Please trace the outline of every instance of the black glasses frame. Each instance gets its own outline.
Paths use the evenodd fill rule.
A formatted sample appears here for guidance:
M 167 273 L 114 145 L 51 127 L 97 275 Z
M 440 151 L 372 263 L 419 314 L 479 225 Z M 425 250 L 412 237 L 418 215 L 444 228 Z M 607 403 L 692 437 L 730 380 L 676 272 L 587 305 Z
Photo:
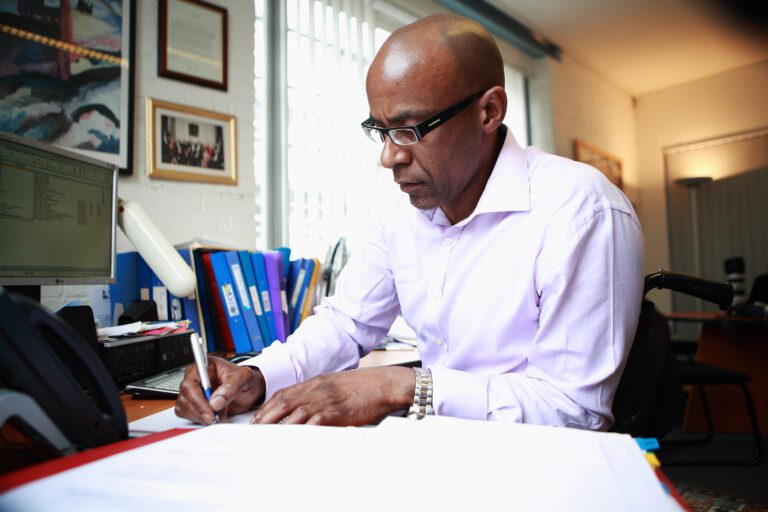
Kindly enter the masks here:
M 417 143 L 428 133 L 445 123 L 464 109 L 484 93 L 478 92 L 451 106 L 436 114 L 423 122 L 416 125 L 407 125 L 390 128 L 379 127 L 371 124 L 372 118 L 371 116 L 361 123 L 363 130 L 374 131 L 380 134 L 382 143 L 384 140 L 384 135 L 388 136 L 392 142 L 398 145 L 411 145 Z M 416 140 L 412 143 L 407 144 L 399 143 L 395 140 L 391 132 L 399 130 L 407 130 L 411 131 L 415 134 Z

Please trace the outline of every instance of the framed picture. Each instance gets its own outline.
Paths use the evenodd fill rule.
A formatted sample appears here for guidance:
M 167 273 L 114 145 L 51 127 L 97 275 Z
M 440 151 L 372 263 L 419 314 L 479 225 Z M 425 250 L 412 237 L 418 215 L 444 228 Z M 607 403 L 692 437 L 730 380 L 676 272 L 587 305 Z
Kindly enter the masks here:
M 594 167 L 601 171 L 610 181 L 620 189 L 623 189 L 622 176 L 622 164 L 620 159 L 593 146 L 580 140 L 576 139 L 574 142 L 574 160 L 585 163 Z
M 108 2 L 57 1 L 21 2 L 1 2 L 0 41 L 0 130 L 74 151 L 119 166 L 121 175 L 132 174 L 132 137 L 134 64 L 135 0 L 112 0 Z
M 153 178 L 235 185 L 237 183 L 236 166 L 236 121 L 234 116 L 207 111 L 187 106 L 146 98 L 146 134 L 147 174 Z
M 159 43 L 158 72 L 161 76 L 227 91 L 227 9 L 198 0 L 160 0 L 158 42 Z

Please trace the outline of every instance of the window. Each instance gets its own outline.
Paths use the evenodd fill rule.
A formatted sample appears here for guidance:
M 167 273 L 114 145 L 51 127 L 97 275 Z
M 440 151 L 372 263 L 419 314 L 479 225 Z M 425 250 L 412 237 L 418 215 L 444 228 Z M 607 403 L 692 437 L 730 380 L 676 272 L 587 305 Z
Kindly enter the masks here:
M 359 125 L 368 109 L 364 88 L 365 75 L 376 49 L 375 44 L 384 40 L 386 35 L 374 30 L 372 12 L 360 2 L 343 2 L 350 8 L 347 12 L 333 8 L 340 4 L 306 0 L 289 0 L 287 7 L 287 64 L 288 110 L 287 165 L 289 192 L 288 242 L 297 255 L 323 257 L 330 243 L 343 234 L 354 246 L 365 237 L 372 202 L 377 190 L 390 177 L 377 171 L 378 152 L 376 146 L 365 144 Z
M 266 248 L 267 236 L 265 222 L 268 217 L 265 213 L 266 200 L 265 196 L 267 192 L 264 186 L 266 171 L 266 161 L 264 157 L 266 150 L 265 132 L 266 126 L 266 85 L 265 81 L 266 75 L 266 40 L 264 14 L 265 0 L 254 0 L 255 14 L 254 37 L 255 41 L 254 50 L 254 115 L 253 119 L 254 137 L 254 157 L 255 191 L 256 203 L 255 207 L 256 247 L 261 248 Z
M 329 245 L 340 236 L 345 236 L 353 253 L 365 242 L 370 216 L 383 190 L 392 186 L 391 173 L 378 165 L 380 147 L 366 142 L 358 124 L 369 111 L 364 87 L 367 70 L 376 51 L 393 30 L 409 21 L 402 15 L 396 22 L 389 16 L 378 20 L 371 3 L 360 0 L 337 2 L 325 0 L 287 0 L 287 108 L 288 244 L 296 256 L 324 258 Z M 525 76 L 513 68 L 505 66 L 509 106 L 505 121 L 521 145 L 528 145 Z

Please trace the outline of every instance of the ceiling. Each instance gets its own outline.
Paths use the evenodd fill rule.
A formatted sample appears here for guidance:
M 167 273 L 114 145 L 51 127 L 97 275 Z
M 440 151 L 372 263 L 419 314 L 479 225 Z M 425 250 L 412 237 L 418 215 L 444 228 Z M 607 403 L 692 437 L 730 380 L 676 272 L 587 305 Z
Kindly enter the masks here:
M 768 59 L 768 25 L 761 23 L 745 24 L 733 12 L 715 9 L 716 2 L 700 0 L 487 0 L 492 4 L 559 46 L 563 52 L 633 96 L 642 95 Z

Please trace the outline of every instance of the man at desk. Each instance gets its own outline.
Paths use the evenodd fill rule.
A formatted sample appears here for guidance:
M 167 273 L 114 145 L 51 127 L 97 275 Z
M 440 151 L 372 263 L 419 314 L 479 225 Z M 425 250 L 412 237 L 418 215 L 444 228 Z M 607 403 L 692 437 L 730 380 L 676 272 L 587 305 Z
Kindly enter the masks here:
M 461 17 L 443 15 L 424 18 L 393 33 L 372 61 L 365 85 L 371 114 L 362 125 L 367 136 L 383 145 L 380 159 L 403 191 L 373 219 L 368 242 L 341 273 L 334 296 L 325 300 L 285 344 L 276 343 L 240 367 L 212 357 L 209 370 L 215 390 L 209 404 L 202 395 L 196 370 L 188 368 L 176 406 L 177 415 L 210 425 L 214 410 L 232 415 L 262 404 L 252 422 L 357 425 L 371 423 L 394 411 L 408 409 L 415 417 L 431 414 L 606 430 L 612 424 L 611 404 L 635 331 L 641 299 L 643 277 L 641 228 L 629 200 L 594 168 L 530 148 L 521 149 L 503 122 L 507 106 L 501 55 L 492 37 L 481 25 Z M 388 367 L 340 371 L 356 367 L 361 356 L 372 350 L 400 312 L 417 334 L 423 368 Z

